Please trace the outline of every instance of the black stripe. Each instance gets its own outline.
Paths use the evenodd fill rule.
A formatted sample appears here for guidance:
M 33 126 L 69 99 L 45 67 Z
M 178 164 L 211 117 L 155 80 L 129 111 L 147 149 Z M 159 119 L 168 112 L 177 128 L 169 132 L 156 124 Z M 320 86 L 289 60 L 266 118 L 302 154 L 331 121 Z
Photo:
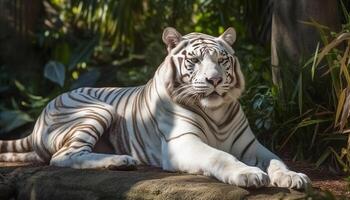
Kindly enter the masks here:
M 70 108 L 85 108 L 83 109 L 96 108 L 101 109 L 109 113 L 111 116 L 112 118 L 114 115 L 114 113 L 111 113 L 110 110 L 109 110 L 105 108 L 106 104 L 106 103 L 103 102 L 96 99 L 97 100 L 91 100 L 94 102 L 90 102 L 84 101 L 80 99 L 78 99 L 74 97 L 69 94 L 68 95 L 71 99 L 76 101 L 80 103 L 88 104 L 89 105 L 85 105 L 73 107 Z M 81 95 L 80 93 L 81 97 L 88 98 L 88 97 L 82 94 Z M 108 103 L 107 105 L 109 105 Z M 93 111 L 92 113 L 94 113 Z
M 100 99 L 103 94 L 106 90 L 108 88 L 103 88 L 97 96 L 98 99 Z
M 176 67 L 174 60 L 173 61 L 174 57 L 171 57 L 170 61 L 171 69 L 168 70 L 172 70 L 173 74 L 172 72 L 172 79 L 171 77 L 172 81 L 175 81 L 176 77 L 176 70 L 177 72 Z
M 122 134 L 120 134 L 120 141 L 122 141 L 121 143 L 125 145 L 126 146 L 123 146 L 126 151 L 127 152 L 131 152 L 130 137 L 129 139 L 130 135 L 128 134 L 128 130 L 126 120 L 123 120 L 122 127 Z
M 115 90 L 111 90 L 111 92 L 110 90 L 106 96 L 105 95 L 104 101 L 105 103 L 110 96 Z
M 97 94 L 99 90 L 97 89 L 95 89 L 95 92 L 93 97 L 95 97 L 96 99 L 97 95 Z
M 13 140 L 11 141 L 12 145 L 12 150 L 13 152 L 17 152 L 17 147 L 16 142 L 17 144 L 16 140 Z
M 81 155 L 90 153 L 92 152 L 86 149 L 83 149 L 75 152 L 71 152 L 70 156 L 69 154 L 69 159 L 71 159 L 75 154 L 79 154 L 80 157 Z M 85 153 L 86 152 L 88 153 Z
M 139 90 L 135 93 L 133 94 L 137 96 L 134 99 L 132 106 L 132 124 L 135 136 L 135 138 L 138 143 L 141 147 L 142 148 L 146 147 L 145 146 L 143 142 L 142 137 L 141 138 L 140 133 L 141 131 L 139 130 L 137 116 L 136 112 L 138 111 L 137 108 L 138 108 L 139 100 L 138 95 L 140 95 Z
M 208 137 L 205 133 L 205 132 L 200 125 L 201 124 L 199 124 L 195 121 L 188 117 L 184 115 L 181 115 L 181 114 L 170 111 L 167 109 L 165 109 L 165 111 L 173 115 L 180 116 L 178 117 L 184 118 L 181 120 L 185 121 L 190 124 L 197 128 L 202 132 L 205 137 L 207 141 L 209 141 Z
M 0 145 L 0 153 L 8 152 L 7 151 L 7 145 L 8 145 L 7 141 L 0 141 L 1 142 Z
M 245 147 L 241 153 L 240 158 L 239 156 L 240 161 L 244 156 L 248 149 L 249 149 L 256 139 L 254 138 L 253 140 L 248 143 L 246 147 Z
M 193 44 L 193 48 L 194 47 L 201 45 L 210 45 L 215 46 L 219 45 L 216 43 L 206 42 L 203 42 L 199 43 Z
M 96 136 L 99 134 L 94 132 L 96 134 L 98 134 L 96 135 L 95 135 L 91 133 L 87 130 L 78 130 L 76 131 L 80 131 L 88 135 L 93 138 L 94 138 L 94 139 L 97 143 L 98 139 L 98 136 Z
M 33 149 L 32 140 L 33 139 L 29 139 L 25 140 L 27 148 L 27 150 L 32 150 Z M 31 138 L 32 138 L 32 137 L 31 136 Z
M 119 90 L 117 94 L 114 95 L 116 96 L 112 97 L 114 98 L 110 100 L 109 104 L 113 104 L 116 99 L 119 97 L 119 99 L 117 100 L 119 100 L 116 106 L 115 105 L 115 109 L 116 107 L 117 109 L 120 102 L 120 99 L 122 99 L 124 96 L 129 90 L 130 89 L 126 89 L 122 90 Z M 120 92 L 121 93 L 120 97 L 119 96 Z
M 47 117 L 44 117 L 43 122 L 44 120 L 44 125 L 47 126 L 48 126 Z M 43 116 L 47 116 L 48 115 L 46 107 L 43 112 Z
M 135 151 L 136 154 L 139 160 L 142 164 L 149 164 L 147 163 L 146 163 L 141 154 L 138 150 L 138 149 L 135 145 L 134 143 L 131 143 L 132 146 Z
M 183 58 L 184 57 L 178 57 L 179 68 L 181 69 Z
M 93 102 L 83 101 L 85 100 L 79 99 L 75 97 L 70 93 L 67 94 L 70 99 L 75 101 L 79 103 L 90 104 L 95 104 Z M 92 99 L 88 97 L 83 95 L 84 94 L 79 94 L 80 96 L 85 98 L 86 99 L 92 100 Z
M 91 96 L 91 92 L 92 88 L 88 88 L 87 90 L 87 94 L 90 96 Z
M 202 42 L 205 40 L 212 42 L 216 44 L 218 42 L 213 39 L 209 38 L 198 37 L 198 35 L 196 38 L 192 39 L 190 39 L 190 44 L 192 44 L 197 41 L 200 40 Z
M 187 132 L 182 134 L 181 134 L 177 136 L 167 139 L 165 137 L 166 142 L 170 142 L 172 140 L 177 139 L 185 135 L 193 135 L 197 137 L 202 140 L 202 138 L 198 135 L 195 133 L 191 132 Z
M 148 101 L 148 99 L 146 98 L 144 98 L 144 103 L 147 105 L 145 106 L 149 114 L 150 119 L 150 123 L 151 121 L 153 128 L 154 126 L 154 131 L 155 129 L 158 134 L 159 132 L 161 137 L 162 135 L 164 139 L 165 137 L 164 133 L 160 130 L 157 122 L 151 111 Z M 148 97 L 151 98 L 150 96 L 152 95 L 152 90 L 150 89 L 148 90 L 147 91 Z
M 247 122 L 245 126 L 242 130 L 236 137 L 233 141 L 231 145 L 231 148 L 229 149 L 232 149 L 237 140 L 238 140 L 245 131 L 247 129 L 248 125 Z
M 20 151 L 25 151 L 26 150 L 24 146 L 25 139 L 26 140 L 29 138 L 25 138 L 19 141 L 20 143 Z
M 185 41 L 180 43 L 181 45 L 182 46 L 177 46 L 175 49 L 177 50 L 173 52 L 173 55 L 178 54 L 178 52 L 182 50 L 182 49 L 188 45 L 188 41 Z
M 112 112 L 111 112 L 107 109 L 102 109 L 100 110 L 105 110 L 110 116 L 108 119 L 106 116 L 94 111 L 90 111 L 90 113 L 94 114 L 99 117 L 105 120 L 108 125 L 110 121 L 113 121 L 114 116 Z

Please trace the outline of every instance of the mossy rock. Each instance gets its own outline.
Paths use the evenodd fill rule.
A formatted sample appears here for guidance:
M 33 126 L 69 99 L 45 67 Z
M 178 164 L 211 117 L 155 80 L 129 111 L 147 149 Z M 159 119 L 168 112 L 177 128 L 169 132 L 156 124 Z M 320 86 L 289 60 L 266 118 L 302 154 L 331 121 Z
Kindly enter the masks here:
M 12 167 L 6 166 L 0 168 L 0 199 L 56 200 L 69 199 L 79 200 L 116 199 L 126 199 L 130 200 L 143 199 L 153 199 L 157 200 L 180 199 L 222 200 L 229 199 L 299 199 L 304 197 L 303 193 L 298 191 L 282 188 L 275 188 L 271 187 L 256 189 L 246 189 L 222 183 L 212 178 L 198 175 L 191 175 L 183 173 L 172 173 L 163 171 L 159 169 L 147 167 L 141 167 L 137 170 L 131 171 L 88 170 L 82 170 L 67 168 L 63 168 L 48 166 L 30 166 Z M 0 166 L 3 166 L 0 162 Z

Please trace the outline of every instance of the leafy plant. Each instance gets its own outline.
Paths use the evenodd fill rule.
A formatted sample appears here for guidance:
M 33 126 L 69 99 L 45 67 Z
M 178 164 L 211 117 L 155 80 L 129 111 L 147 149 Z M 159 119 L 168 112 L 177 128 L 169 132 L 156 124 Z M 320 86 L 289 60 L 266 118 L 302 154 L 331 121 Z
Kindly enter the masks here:
M 15 64 L 1 65 L 0 82 L 0 95 L 13 97 L 3 99 L 0 103 L 0 112 L 3 112 L 4 121 L 11 121 L 11 116 L 5 113 L 9 112 L 18 114 L 25 113 L 29 116 L 21 118 L 32 120 L 25 120 L 15 126 L 8 123 L 0 124 L 3 134 L 12 135 L 7 131 L 22 132 L 15 130 L 26 124 L 33 124 L 33 120 L 35 120 L 49 100 L 66 91 L 80 87 L 89 86 L 127 86 L 144 84 L 153 74 L 156 68 L 162 61 L 166 53 L 164 45 L 161 40 L 161 33 L 165 26 L 174 26 L 182 33 L 201 31 L 209 34 L 218 35 L 228 26 L 234 26 L 237 30 L 239 39 L 235 47 L 244 67 L 245 73 L 254 72 L 254 76 L 248 81 L 248 85 L 258 84 L 260 65 L 264 66 L 264 70 L 268 69 L 267 49 L 253 44 L 254 37 L 249 38 L 244 21 L 248 18 L 251 20 L 255 17 L 246 13 L 242 16 L 242 11 L 248 12 L 252 5 L 243 0 L 235 1 L 224 0 L 220 1 L 179 1 L 146 0 L 141 2 L 125 0 L 120 1 L 112 0 L 108 1 L 72 0 L 44 0 L 43 4 L 44 12 L 40 14 L 45 18 L 37 26 L 33 35 L 28 39 L 40 58 L 38 65 L 32 66 L 27 66 L 31 73 L 26 76 L 21 73 L 9 73 Z M 9 3 L 14 9 L 18 9 L 15 4 Z M 265 117 L 267 121 L 265 127 L 268 127 L 269 120 Z M 259 52 L 253 49 L 259 47 Z
M 127 86 L 144 84 L 152 75 L 167 53 L 161 40 L 161 33 L 165 26 L 174 26 L 182 33 L 195 31 L 218 35 L 231 25 L 236 28 L 238 39 L 234 46 L 246 78 L 247 89 L 241 100 L 253 130 L 263 142 L 276 150 L 289 153 L 296 159 L 313 159 L 318 166 L 327 161 L 332 162 L 343 163 L 348 166 L 348 149 L 347 145 L 349 127 L 347 122 L 349 102 L 348 84 L 350 80 L 348 72 L 349 58 L 348 40 L 349 22 L 345 24 L 341 33 L 337 34 L 330 33 L 327 28 L 314 22 L 308 23 L 319 29 L 323 39 L 323 48 L 317 47 L 315 55 L 299 67 L 285 65 L 281 70 L 283 74 L 285 96 L 281 97 L 277 88 L 272 85 L 269 49 L 265 44 L 268 39 L 272 4 L 264 0 L 259 2 L 238 0 L 206 1 L 194 0 L 176 1 L 147 0 L 142 2 L 125 0 L 121 1 L 59 0 L 44 0 L 44 23 L 40 24 L 31 38 L 31 43 L 38 52 L 41 59 L 40 65 L 35 67 L 35 72 L 27 77 L 14 75 L 9 72 L 12 66 L 0 65 L 0 96 L 12 96 L 0 102 L 0 114 L 3 122 L 15 121 L 15 125 L 8 123 L 0 123 L 2 134 L 11 134 L 24 125 L 32 124 L 49 100 L 66 91 L 85 86 Z M 344 16 L 349 19 L 347 11 Z M 329 36 L 333 37 L 334 43 Z
M 326 162 L 332 163 L 336 170 L 339 166 L 346 172 L 350 171 L 349 120 L 348 122 L 350 101 L 349 93 L 350 89 L 350 76 L 349 72 L 350 54 L 349 14 L 344 7 L 344 14 L 347 20 L 342 29 L 339 33 L 333 33 L 326 27 L 314 21 L 302 23 L 315 27 L 319 32 L 323 43 L 323 47 L 317 46 L 313 57 L 305 61 L 303 65 L 299 68 L 285 64 L 281 69 L 284 78 L 283 83 L 284 99 L 276 101 L 275 108 L 275 119 L 276 127 L 272 138 L 273 144 L 279 151 L 286 150 L 292 154 L 294 159 L 308 159 L 315 160 L 316 167 Z
M 58 84 L 62 87 L 63 87 L 65 79 L 65 69 L 64 65 L 56 61 L 49 61 L 45 66 L 44 72 L 44 76 L 53 82 Z

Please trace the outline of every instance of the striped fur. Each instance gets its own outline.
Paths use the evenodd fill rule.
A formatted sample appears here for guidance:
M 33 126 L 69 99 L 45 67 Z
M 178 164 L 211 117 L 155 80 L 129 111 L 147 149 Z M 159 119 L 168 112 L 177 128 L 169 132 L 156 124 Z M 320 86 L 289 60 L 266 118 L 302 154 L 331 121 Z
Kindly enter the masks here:
M 271 184 L 276 186 L 302 188 L 311 182 L 306 175 L 290 171 L 279 158 L 260 144 L 253 134 L 240 105 L 238 99 L 244 89 L 244 80 L 238 60 L 231 46 L 235 40 L 235 30 L 230 28 L 218 38 L 200 33 L 193 33 L 183 36 L 172 28 L 166 28 L 163 34 L 163 40 L 167 46 L 168 55 L 158 69 L 153 78 L 145 86 L 124 88 L 80 88 L 61 95 L 50 102 L 39 117 L 31 135 L 23 139 L 11 141 L 0 141 L 0 161 L 34 161 L 50 163 L 51 165 L 78 168 L 111 168 L 130 167 L 140 164 L 161 167 L 166 170 L 202 174 L 215 177 L 222 182 L 245 187 L 259 187 Z M 98 152 L 95 147 L 105 138 L 112 145 L 113 152 Z

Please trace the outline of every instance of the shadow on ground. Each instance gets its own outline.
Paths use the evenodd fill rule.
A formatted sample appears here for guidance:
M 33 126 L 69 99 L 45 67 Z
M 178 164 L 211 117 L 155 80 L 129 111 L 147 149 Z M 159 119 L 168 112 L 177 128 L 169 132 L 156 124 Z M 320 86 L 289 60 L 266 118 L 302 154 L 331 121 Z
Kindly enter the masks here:
M 200 199 L 206 200 L 215 199 L 221 200 L 232 199 L 299 199 L 304 197 L 303 193 L 293 190 L 278 188 L 244 189 L 219 182 L 214 179 L 203 176 L 186 174 L 165 172 L 159 169 L 147 167 L 142 167 L 134 171 L 85 170 L 44 166 L 6 166 L 0 163 L 0 195 L 0 199 L 12 199 L 50 200 L 73 199 L 77 200 L 114 199 Z

